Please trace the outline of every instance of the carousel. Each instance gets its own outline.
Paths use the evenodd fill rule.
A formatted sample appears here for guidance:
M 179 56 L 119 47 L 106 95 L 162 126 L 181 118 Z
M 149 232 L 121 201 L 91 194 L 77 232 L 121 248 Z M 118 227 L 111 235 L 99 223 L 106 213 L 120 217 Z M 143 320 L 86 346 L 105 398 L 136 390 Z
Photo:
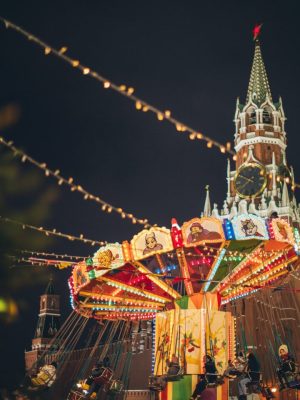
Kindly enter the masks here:
M 249 214 L 235 216 L 232 220 L 222 220 L 211 217 L 194 218 L 180 226 L 174 218 L 170 229 L 163 227 L 152 227 L 137 234 L 130 241 L 108 244 L 100 248 L 93 256 L 75 265 L 69 280 L 71 305 L 76 312 L 85 318 L 100 321 L 110 321 L 113 325 L 122 322 L 152 321 L 153 338 L 152 357 L 152 374 L 149 378 L 149 387 L 158 399 L 190 399 L 201 377 L 207 381 L 201 398 L 228 398 L 230 380 L 236 378 L 232 370 L 228 376 L 228 363 L 236 359 L 237 351 L 241 351 L 241 343 L 237 343 L 236 316 L 230 311 L 226 311 L 226 307 L 242 297 L 255 296 L 257 292 L 280 285 L 298 265 L 299 232 L 284 220 L 277 217 L 265 219 Z M 113 371 L 118 369 L 118 362 L 114 367 L 101 365 L 99 384 L 120 395 L 125 388 L 120 375 L 116 377 Z M 299 388 L 297 371 L 294 367 L 287 376 L 287 388 Z M 254 393 L 263 392 L 267 398 L 273 397 L 262 383 L 262 370 L 255 384 Z M 69 399 L 80 399 L 90 392 L 77 389 L 70 392 Z M 207 378 L 207 357 L 211 358 L 216 368 L 211 379 Z M 84 381 L 81 388 L 90 386 Z M 107 352 L 102 354 L 102 359 L 107 356 Z

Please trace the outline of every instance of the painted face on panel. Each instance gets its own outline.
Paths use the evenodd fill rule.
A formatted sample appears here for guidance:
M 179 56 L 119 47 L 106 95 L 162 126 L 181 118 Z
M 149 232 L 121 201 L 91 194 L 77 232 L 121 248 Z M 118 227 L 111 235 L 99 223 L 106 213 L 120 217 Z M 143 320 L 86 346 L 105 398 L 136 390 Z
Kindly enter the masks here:
M 241 220 L 241 224 L 242 226 L 241 228 L 242 230 L 245 234 L 245 236 L 263 236 L 262 234 L 258 232 L 258 227 L 254 222 L 253 220 L 249 219 L 245 220 Z
M 163 246 L 159 243 L 158 243 L 154 232 L 152 232 L 150 233 L 145 235 L 145 244 L 146 246 L 143 252 L 144 255 L 151 252 L 161 250 L 163 249 Z

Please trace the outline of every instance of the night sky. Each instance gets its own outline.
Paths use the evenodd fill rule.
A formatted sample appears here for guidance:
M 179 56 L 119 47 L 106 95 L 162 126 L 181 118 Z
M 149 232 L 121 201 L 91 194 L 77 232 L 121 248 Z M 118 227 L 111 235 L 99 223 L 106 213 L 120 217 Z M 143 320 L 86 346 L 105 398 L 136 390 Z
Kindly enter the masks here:
M 236 98 L 245 99 L 254 49 L 251 32 L 254 25 L 263 21 L 262 50 L 274 101 L 282 96 L 284 109 L 287 116 L 288 162 L 294 166 L 296 180 L 300 181 L 299 134 L 299 72 L 300 58 L 299 5 L 297 1 L 255 0 L 250 2 L 236 1 L 103 1 L 99 0 L 29 1 L 23 2 L 11 0 L 1 4 L 0 14 L 25 28 L 55 47 L 67 46 L 69 54 L 118 84 L 124 83 L 135 88 L 138 96 L 164 110 L 171 109 L 173 115 L 185 123 L 223 143 L 233 140 L 234 129 L 233 122 Z M 203 209 L 206 185 L 210 184 L 212 201 L 222 206 L 226 192 L 226 156 L 215 149 L 208 150 L 203 142 L 189 140 L 186 134 L 179 133 L 168 122 L 158 122 L 153 114 L 137 112 L 132 102 L 85 76 L 53 56 L 45 57 L 41 49 L 12 30 L 6 30 L 1 24 L 0 33 L 1 60 L 0 65 L 0 107 L 12 101 L 19 105 L 22 113 L 19 123 L 8 130 L 5 136 L 38 160 L 46 162 L 53 169 L 59 168 L 65 177 L 71 176 L 84 187 L 111 203 L 161 226 L 169 226 L 172 216 L 177 217 L 179 223 L 199 215 Z M 83 201 L 82 196 L 63 187 L 58 192 L 59 196 L 51 210 L 51 217 L 43 225 L 64 232 L 112 242 L 130 239 L 140 228 L 117 216 L 102 213 L 96 204 Z M 7 370 L 21 369 L 24 348 L 29 348 L 38 313 L 38 296 L 44 288 L 37 288 L 30 296 L 32 305 L 18 323 L 7 329 L 10 335 L 5 335 L 11 357 Z M 48 250 L 86 256 L 92 251 L 86 246 L 62 240 L 54 242 Z M 55 272 L 56 285 L 64 300 L 64 313 L 68 313 L 66 274 Z

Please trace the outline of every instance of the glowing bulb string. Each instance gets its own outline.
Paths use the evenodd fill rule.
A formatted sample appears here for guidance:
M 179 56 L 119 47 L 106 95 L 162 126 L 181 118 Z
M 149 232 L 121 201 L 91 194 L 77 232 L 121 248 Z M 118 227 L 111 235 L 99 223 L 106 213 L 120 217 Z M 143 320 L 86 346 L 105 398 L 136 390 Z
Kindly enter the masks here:
M 55 229 L 51 230 L 40 227 L 35 226 L 18 221 L 6 217 L 0 216 L 0 222 L 2 222 L 15 225 L 20 227 L 23 229 L 29 229 L 43 234 L 47 236 L 53 236 L 67 239 L 71 241 L 79 241 L 87 244 L 91 244 L 93 246 L 97 244 L 98 245 L 102 246 L 108 243 L 106 242 L 102 242 L 95 240 L 85 238 L 82 234 L 80 236 L 76 236 L 60 232 Z
M 179 132 L 188 132 L 190 140 L 204 140 L 207 144 L 207 148 L 217 147 L 221 152 L 230 154 L 235 161 L 236 159 L 235 151 L 231 150 L 231 143 L 228 142 L 224 145 L 183 123 L 177 119 L 171 116 L 171 111 L 167 110 L 161 110 L 138 97 L 134 95 L 134 88 L 128 87 L 124 84 L 118 85 L 91 69 L 91 68 L 80 63 L 79 59 L 74 59 L 66 55 L 68 48 L 64 46 L 59 49 L 57 49 L 49 45 L 34 35 L 19 26 L 0 16 L 0 21 L 2 21 L 7 29 L 10 28 L 17 32 L 30 41 L 35 43 L 44 50 L 44 54 L 47 55 L 52 54 L 66 62 L 74 68 L 79 69 L 83 75 L 88 76 L 102 83 L 104 89 L 111 89 L 134 102 L 136 110 L 144 112 L 150 112 L 154 113 L 159 121 L 165 120 L 172 124 Z
M 174 125 L 177 131 L 189 133 L 189 140 L 203 140 L 207 142 L 207 148 L 217 147 L 222 153 L 226 153 L 231 155 L 234 161 L 236 161 L 237 157 L 235 153 L 231 148 L 231 143 L 227 142 L 225 145 L 211 138 L 183 123 L 177 119 L 172 117 L 170 110 L 161 110 L 138 97 L 132 94 L 134 93 L 134 87 L 128 87 L 124 84 L 118 85 L 109 80 L 90 68 L 81 64 L 79 60 L 71 58 L 65 54 L 68 49 L 65 45 L 58 50 L 50 46 L 36 36 L 25 30 L 19 26 L 0 16 L 0 21 L 2 21 L 7 29 L 10 28 L 17 32 L 29 40 L 34 42 L 44 50 L 44 54 L 47 55 L 52 54 L 70 64 L 71 66 L 80 70 L 82 74 L 90 77 L 102 83 L 105 90 L 106 89 L 111 89 L 120 94 L 128 98 L 134 102 L 136 110 L 145 112 L 150 111 L 155 114 L 158 120 L 161 121 L 165 120 Z M 289 180 L 283 176 L 277 175 L 277 181 L 285 181 L 287 183 L 292 185 L 292 191 L 296 188 L 300 188 L 300 184 L 295 182 L 289 182 Z
M 41 252 L 32 250 L 22 249 L 17 249 L 14 251 L 19 252 L 22 254 L 28 254 L 32 255 L 41 256 L 55 257 L 56 259 L 65 258 L 77 261 L 82 260 L 86 260 L 84 259 L 91 257 L 89 256 L 79 256 L 64 254 L 59 254 L 52 252 L 51 253 L 45 252 Z
M 134 224 L 140 224 L 146 227 L 151 227 L 147 219 L 140 219 L 136 217 L 132 214 L 124 211 L 122 208 L 114 206 L 105 201 L 101 198 L 92 194 L 85 189 L 80 185 L 74 183 L 74 179 L 71 177 L 67 179 L 60 174 L 60 170 L 52 170 L 48 167 L 46 163 L 41 163 L 37 161 L 20 149 L 14 146 L 13 142 L 5 140 L 4 138 L 0 136 L 0 143 L 2 144 L 15 154 L 15 156 L 20 156 L 22 163 L 27 161 L 44 172 L 46 177 L 52 176 L 57 182 L 59 186 L 64 184 L 70 187 L 71 192 L 79 192 L 83 196 L 84 200 L 88 200 L 93 201 L 101 205 L 101 211 L 108 213 L 114 212 L 120 215 L 124 219 L 128 219 Z
M 43 252 L 25 249 L 16 249 L 15 252 L 18 253 L 18 252 L 22 254 L 29 254 L 33 256 L 38 256 L 53 257 L 57 259 L 58 260 L 63 259 L 61 260 L 68 259 L 76 261 L 83 261 L 88 259 L 89 258 L 94 257 L 89 255 L 85 256 L 81 256 L 64 254 L 58 254 L 54 252 L 48 253 L 50 252 Z M 198 259 L 205 258 L 215 258 L 219 256 L 220 253 L 216 248 L 217 252 L 216 254 L 205 254 L 207 253 L 200 254 L 186 253 L 185 256 L 193 257 Z M 168 257 L 173 258 L 177 255 L 168 253 Z M 227 260 L 227 262 L 233 262 L 242 261 L 244 260 Z M 285 253 L 281 251 L 277 251 L 282 255 L 285 255 Z M 222 265 L 219 267 L 225 267 L 228 265 L 224 264 L 226 265 Z M 164 267 L 168 267 L 167 263 Z M 244 259 L 246 257 L 245 253 L 244 255 Z M 237 257 L 243 257 L 239 255 L 238 255 Z M 236 256 L 236 254 L 233 255 Z
M 252 253 L 244 253 L 239 251 L 226 249 L 226 253 L 224 256 L 224 261 L 231 262 L 235 262 L 240 260 L 235 259 L 229 260 L 225 257 L 236 257 L 243 258 L 239 261 L 242 261 L 247 258 L 251 259 L 252 257 L 258 258 L 261 254 L 261 257 L 266 256 L 276 255 L 281 254 L 279 255 L 284 255 L 290 250 L 269 250 L 269 251 L 261 249 L 256 249 L 255 255 L 252 255 Z M 198 258 L 205 257 L 218 257 L 222 251 L 213 247 L 206 246 L 203 250 L 211 253 L 196 254 L 189 252 L 184 254 L 185 256 Z M 168 258 L 173 259 L 177 257 L 175 253 L 167 253 Z
M 236 285 L 236 287 L 240 287 L 247 288 L 271 290 L 277 290 L 289 292 L 300 292 L 300 289 L 296 289 L 286 288 L 285 287 L 269 285 L 267 281 L 265 285 L 250 285 L 244 284 Z M 235 287 L 233 284 L 230 287 L 230 288 Z
M 19 257 L 7 255 L 8 258 L 13 258 L 15 262 L 20 263 L 26 263 L 32 266 L 53 266 L 60 269 L 64 269 L 70 267 L 74 265 L 74 262 L 67 260 L 69 261 L 61 260 L 52 260 L 48 259 L 30 258 L 23 257 L 19 258 Z M 16 268 L 16 265 L 11 266 Z M 27 266 L 29 265 L 25 265 L 23 266 Z

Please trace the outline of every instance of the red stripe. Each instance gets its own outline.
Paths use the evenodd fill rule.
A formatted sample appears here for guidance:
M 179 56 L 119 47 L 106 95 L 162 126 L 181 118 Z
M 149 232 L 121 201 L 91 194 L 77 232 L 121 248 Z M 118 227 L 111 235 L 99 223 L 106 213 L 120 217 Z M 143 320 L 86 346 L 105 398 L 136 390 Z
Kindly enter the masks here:
M 161 392 L 160 396 L 160 400 L 168 400 L 168 385 L 166 385 L 166 388 Z

